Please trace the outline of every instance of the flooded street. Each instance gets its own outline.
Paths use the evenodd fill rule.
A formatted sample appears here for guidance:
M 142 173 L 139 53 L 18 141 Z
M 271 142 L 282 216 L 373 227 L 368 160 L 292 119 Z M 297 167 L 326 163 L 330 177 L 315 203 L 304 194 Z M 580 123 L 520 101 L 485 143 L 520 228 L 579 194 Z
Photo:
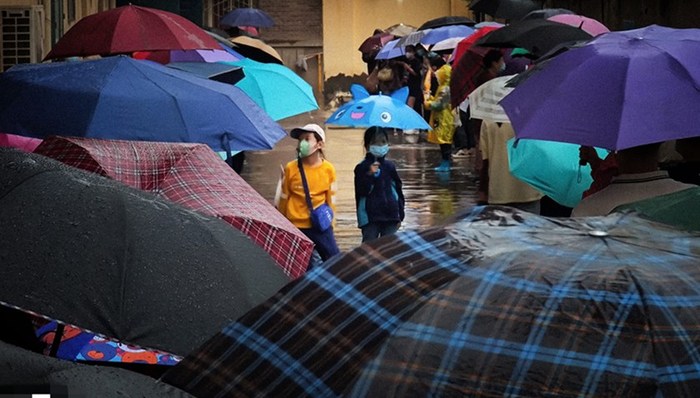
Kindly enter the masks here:
M 403 189 L 406 200 L 406 216 L 401 229 L 414 229 L 437 225 L 460 210 L 471 207 L 476 202 L 476 185 L 473 177 L 470 158 L 454 159 L 451 173 L 436 173 L 433 169 L 440 161 L 439 146 L 425 142 L 414 143 L 417 137 L 400 133 L 390 136 L 391 149 L 387 158 L 395 162 L 404 185 Z M 361 233 L 357 225 L 354 194 L 354 166 L 363 159 L 365 152 L 362 146 L 362 135 L 365 129 L 349 129 L 324 126 L 325 112 L 316 112 L 281 121 L 286 130 L 308 123 L 316 123 L 325 127 L 327 138 L 325 153 L 328 160 L 335 166 L 338 178 L 336 239 L 342 252 L 361 244 Z M 279 165 L 294 159 L 296 141 L 285 137 L 272 151 L 246 152 L 246 163 L 242 177 L 263 196 L 272 203 L 279 173 Z

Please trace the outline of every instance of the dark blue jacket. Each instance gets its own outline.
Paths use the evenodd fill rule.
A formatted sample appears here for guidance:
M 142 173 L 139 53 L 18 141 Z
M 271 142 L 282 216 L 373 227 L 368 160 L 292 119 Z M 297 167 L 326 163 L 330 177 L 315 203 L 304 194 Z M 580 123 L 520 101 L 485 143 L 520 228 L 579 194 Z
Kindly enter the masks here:
M 376 159 L 371 153 L 367 153 L 365 159 L 356 166 L 354 171 L 355 194 L 358 226 L 361 227 L 371 222 L 399 222 L 404 220 L 404 199 L 401 180 L 393 163 L 383 158 Z M 380 163 L 378 175 L 368 175 L 371 165 L 376 160 Z

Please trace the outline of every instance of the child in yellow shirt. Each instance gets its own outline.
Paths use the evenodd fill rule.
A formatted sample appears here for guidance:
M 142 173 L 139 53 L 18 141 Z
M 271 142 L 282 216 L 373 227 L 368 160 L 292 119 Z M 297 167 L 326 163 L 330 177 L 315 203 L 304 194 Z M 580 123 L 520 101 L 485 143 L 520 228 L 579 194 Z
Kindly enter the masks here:
M 282 183 L 282 191 L 278 208 L 283 215 L 287 218 L 315 243 L 315 250 L 323 262 L 339 252 L 333 230 L 335 222 L 335 216 L 332 226 L 324 231 L 320 231 L 312 226 L 309 207 L 306 200 L 306 196 L 301 174 L 300 167 L 303 167 L 313 208 L 316 208 L 324 203 L 329 205 L 335 214 L 336 173 L 333 165 L 325 159 L 322 150 L 325 143 L 325 133 L 321 127 L 316 124 L 308 124 L 302 127 L 293 129 L 290 133 L 291 137 L 300 140 L 297 148 L 298 158 L 287 163 L 284 169 Z

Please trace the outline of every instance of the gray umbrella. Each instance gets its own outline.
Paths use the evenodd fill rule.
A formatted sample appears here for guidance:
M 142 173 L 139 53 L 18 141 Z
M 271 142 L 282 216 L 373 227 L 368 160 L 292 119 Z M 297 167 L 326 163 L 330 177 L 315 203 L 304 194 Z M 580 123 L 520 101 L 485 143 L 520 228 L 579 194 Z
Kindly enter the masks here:
M 199 345 L 225 325 L 275 293 L 288 279 L 267 254 L 247 237 L 221 220 L 187 210 L 173 203 L 105 178 L 70 167 L 42 156 L 0 149 L 0 217 L 3 221 L 3 231 L 0 235 L 0 301 L 7 303 L 126 342 L 182 355 Z

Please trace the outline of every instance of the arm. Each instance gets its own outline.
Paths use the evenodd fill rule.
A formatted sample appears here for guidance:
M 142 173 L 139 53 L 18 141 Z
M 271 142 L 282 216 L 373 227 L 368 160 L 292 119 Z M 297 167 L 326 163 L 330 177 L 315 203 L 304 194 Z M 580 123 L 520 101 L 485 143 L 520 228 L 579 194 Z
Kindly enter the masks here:
M 354 170 L 354 177 L 355 193 L 356 199 L 368 196 L 371 191 L 374 184 L 376 178 L 372 172 L 372 168 L 366 163 L 368 162 L 363 161 L 356 166 Z
M 282 175 L 281 194 L 278 206 L 277 207 L 280 212 L 286 217 L 287 217 L 288 202 L 290 190 L 290 184 L 291 174 L 288 166 L 283 168 L 282 169 Z

